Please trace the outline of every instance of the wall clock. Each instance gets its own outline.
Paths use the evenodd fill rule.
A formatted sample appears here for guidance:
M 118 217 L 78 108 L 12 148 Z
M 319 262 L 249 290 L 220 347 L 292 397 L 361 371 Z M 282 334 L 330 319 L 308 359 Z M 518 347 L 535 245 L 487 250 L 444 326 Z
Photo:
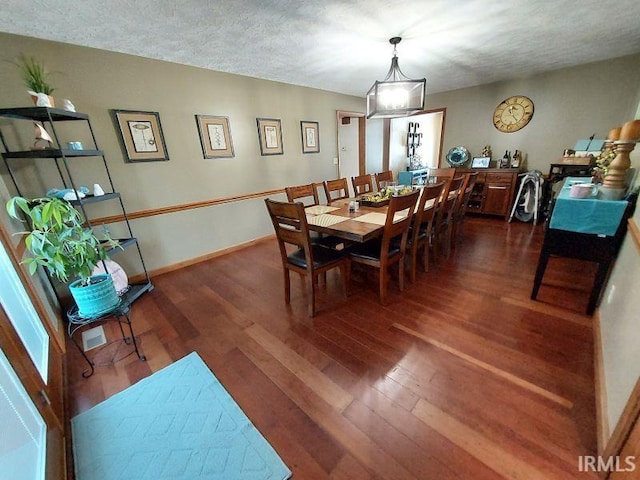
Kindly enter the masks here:
M 534 110 L 533 102 L 528 97 L 519 95 L 509 97 L 498 105 L 495 110 L 493 116 L 493 121 L 495 128 L 502 132 L 509 133 L 517 131 L 527 125 L 533 116 Z

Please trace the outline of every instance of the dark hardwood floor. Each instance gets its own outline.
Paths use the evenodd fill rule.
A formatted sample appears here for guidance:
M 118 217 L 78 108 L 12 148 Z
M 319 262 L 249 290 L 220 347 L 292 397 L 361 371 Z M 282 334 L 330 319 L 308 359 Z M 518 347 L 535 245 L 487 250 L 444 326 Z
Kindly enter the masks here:
M 401 294 L 394 278 L 390 285 L 390 305 L 380 306 L 374 274 L 353 268 L 350 298 L 342 297 L 338 272 L 330 272 L 318 298 L 319 314 L 311 320 L 307 315 L 308 292 L 299 276 L 292 276 L 292 304 L 284 305 L 282 270 L 275 240 L 152 279 L 156 288 L 134 304 L 131 317 L 147 362 L 130 355 L 110 365 L 100 366 L 89 380 L 80 375 L 85 366 L 71 343 L 68 351 L 69 415 L 76 415 L 192 351 L 197 352 L 293 472 L 293 479 L 550 479 L 597 478 L 578 471 L 578 455 L 596 455 L 592 320 L 583 314 L 594 269 L 590 263 L 551 259 L 537 302 L 528 300 L 542 237 L 542 226 L 484 218 L 468 217 L 450 258 L 424 273 Z M 99 361 L 113 357 L 113 345 L 98 353 Z M 104 325 L 111 339 L 118 337 L 114 323 Z

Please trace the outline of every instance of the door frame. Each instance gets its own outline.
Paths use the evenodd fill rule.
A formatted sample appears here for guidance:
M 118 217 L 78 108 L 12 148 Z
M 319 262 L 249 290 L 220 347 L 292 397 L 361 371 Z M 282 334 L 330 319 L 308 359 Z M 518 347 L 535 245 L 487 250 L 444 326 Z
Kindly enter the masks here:
M 49 361 L 48 382 L 44 382 L 4 309 L 0 305 L 0 345 L 16 374 L 45 422 L 47 426 L 46 469 L 47 478 L 67 478 L 66 452 L 67 454 L 66 435 L 67 427 L 65 405 L 64 357 L 65 347 L 65 332 L 56 332 L 48 320 L 46 311 L 42 302 L 36 291 L 31 279 L 22 268 L 18 259 L 17 248 L 13 246 L 4 225 L 0 221 L 0 240 L 49 338 Z
M 446 121 L 446 107 L 441 107 L 417 112 L 408 116 L 410 117 L 427 114 L 437 113 L 442 112 L 442 120 L 439 139 L 438 154 L 438 160 L 437 167 L 439 168 L 442 163 L 442 155 Z M 390 137 L 391 119 L 384 119 L 383 128 L 383 170 L 389 170 L 389 157 L 390 153 L 389 151 Z
M 359 175 L 362 175 L 366 173 L 366 117 L 364 113 L 360 112 L 337 110 L 336 113 L 336 152 L 338 152 L 338 159 L 340 150 L 339 139 L 340 135 L 339 128 L 345 118 L 358 118 L 358 165 Z M 336 167 L 336 174 L 339 175 L 339 163 Z

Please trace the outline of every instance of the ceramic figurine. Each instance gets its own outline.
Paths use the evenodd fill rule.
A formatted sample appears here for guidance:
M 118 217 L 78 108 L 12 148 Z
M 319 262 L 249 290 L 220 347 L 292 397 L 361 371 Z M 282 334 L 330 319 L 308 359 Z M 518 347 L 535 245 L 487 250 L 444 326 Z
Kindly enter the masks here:
M 93 187 L 93 195 L 96 196 L 101 196 L 105 194 L 104 190 L 102 188 L 99 184 L 95 183 Z
M 35 132 L 35 139 L 34 146 L 31 148 L 34 150 L 41 150 L 46 148 L 50 148 L 53 141 L 51 137 L 45 129 L 40 123 L 34 122 Z
M 76 110 L 74 104 L 68 99 L 63 99 L 63 109 L 72 112 L 76 112 Z

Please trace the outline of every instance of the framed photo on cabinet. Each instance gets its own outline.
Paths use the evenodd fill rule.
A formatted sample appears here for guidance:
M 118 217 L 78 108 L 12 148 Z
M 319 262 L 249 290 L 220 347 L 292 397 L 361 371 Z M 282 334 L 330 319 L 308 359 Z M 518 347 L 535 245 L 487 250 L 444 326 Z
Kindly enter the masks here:
M 195 115 L 195 117 L 198 128 L 204 158 L 227 158 L 234 157 L 234 153 L 228 117 L 203 115 Z
M 474 157 L 471 164 L 471 168 L 488 168 L 491 160 L 491 157 Z
M 279 155 L 283 154 L 283 148 L 281 128 L 281 119 L 256 118 L 257 122 L 258 136 L 261 154 L 262 156 L 271 155 Z
M 311 153 L 320 153 L 319 134 L 319 122 L 301 121 L 302 149 L 302 154 Z
M 125 158 L 125 162 L 168 161 L 169 158 L 161 126 L 159 113 L 153 112 L 122 110 L 111 110 Z

